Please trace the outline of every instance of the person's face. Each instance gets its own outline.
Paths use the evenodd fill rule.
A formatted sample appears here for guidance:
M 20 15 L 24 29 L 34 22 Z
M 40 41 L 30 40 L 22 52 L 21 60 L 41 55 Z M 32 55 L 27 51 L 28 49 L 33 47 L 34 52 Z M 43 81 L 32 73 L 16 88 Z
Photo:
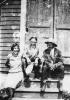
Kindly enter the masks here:
M 53 47 L 53 45 L 50 41 L 48 44 L 47 42 L 47 47 L 50 49 L 54 48 Z
M 31 47 L 34 48 L 36 47 L 36 43 L 35 42 L 31 42 Z
M 14 53 L 14 54 L 18 55 L 19 51 L 19 47 L 17 46 L 15 46 L 13 51 Z

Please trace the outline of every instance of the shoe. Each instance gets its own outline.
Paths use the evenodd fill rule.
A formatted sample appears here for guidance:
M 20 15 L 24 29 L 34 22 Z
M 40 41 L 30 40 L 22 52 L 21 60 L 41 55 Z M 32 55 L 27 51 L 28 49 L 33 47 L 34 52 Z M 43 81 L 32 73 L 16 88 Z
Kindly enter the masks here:
M 43 97 L 45 93 L 45 91 L 41 90 L 40 92 L 40 96 Z
M 47 88 L 50 88 L 51 83 L 49 82 L 47 82 Z

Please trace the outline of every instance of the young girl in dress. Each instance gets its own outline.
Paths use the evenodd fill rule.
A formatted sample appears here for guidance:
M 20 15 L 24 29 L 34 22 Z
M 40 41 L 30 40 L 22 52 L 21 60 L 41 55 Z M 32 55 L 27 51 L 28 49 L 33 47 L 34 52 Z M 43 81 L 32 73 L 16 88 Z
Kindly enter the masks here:
M 20 53 L 20 49 L 18 44 L 16 43 L 11 46 L 11 50 L 12 52 L 8 55 L 6 63 L 6 66 L 9 67 L 9 72 L 4 85 L 4 88 L 8 93 L 9 98 L 12 98 L 14 91 L 15 90 L 18 83 L 23 80 L 23 76 L 22 67 L 22 63 L 21 59 L 22 57 Z

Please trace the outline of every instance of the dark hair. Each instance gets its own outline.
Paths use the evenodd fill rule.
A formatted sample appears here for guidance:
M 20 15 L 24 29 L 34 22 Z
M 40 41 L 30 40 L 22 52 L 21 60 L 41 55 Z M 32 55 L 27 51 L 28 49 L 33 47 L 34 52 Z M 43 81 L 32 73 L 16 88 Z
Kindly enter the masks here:
M 12 51 L 15 49 L 13 48 L 17 46 L 20 52 L 20 48 L 18 43 L 14 43 L 13 45 L 12 43 L 11 50 Z

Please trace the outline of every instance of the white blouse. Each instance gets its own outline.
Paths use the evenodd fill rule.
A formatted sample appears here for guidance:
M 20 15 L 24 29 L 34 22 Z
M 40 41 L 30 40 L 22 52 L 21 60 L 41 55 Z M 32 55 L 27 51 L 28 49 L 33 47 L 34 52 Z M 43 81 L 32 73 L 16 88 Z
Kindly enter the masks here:
M 11 52 L 8 56 L 10 68 L 9 72 L 18 72 L 22 71 L 22 70 L 21 63 L 22 65 L 21 58 L 21 54 L 19 53 L 17 57 L 13 56 Z

